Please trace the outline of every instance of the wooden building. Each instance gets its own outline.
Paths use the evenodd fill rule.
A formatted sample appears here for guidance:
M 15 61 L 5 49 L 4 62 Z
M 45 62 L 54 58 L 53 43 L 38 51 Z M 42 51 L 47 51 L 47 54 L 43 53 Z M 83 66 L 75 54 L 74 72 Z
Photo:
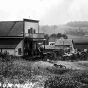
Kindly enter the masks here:
M 24 19 L 21 21 L 0 21 L 0 51 L 3 52 L 7 51 L 10 55 L 19 56 L 32 56 L 37 54 L 38 43 L 41 42 L 45 41 L 43 40 L 44 38 L 44 33 L 39 33 L 39 22 L 38 20 Z
M 74 47 L 75 49 L 79 49 L 80 51 L 84 51 L 82 50 L 87 49 L 88 51 L 88 36 L 76 36 L 68 35 L 68 38 L 73 40 Z
M 48 51 L 52 52 L 56 50 L 57 51 L 61 49 L 65 51 L 65 50 L 69 49 L 69 52 L 72 53 L 74 52 L 74 49 L 72 39 L 65 39 L 61 37 L 60 39 L 56 39 L 55 42 L 52 42 L 55 44 L 51 45 L 53 43 L 50 43 L 50 45 L 45 45 L 45 51 L 47 51 L 50 52 Z M 43 47 L 44 47 L 44 46 L 43 45 Z
M 49 43 L 49 45 L 54 45 L 57 38 L 55 37 L 50 37 L 48 41 Z
M 74 50 L 72 39 L 65 39 L 61 37 L 60 39 L 56 39 L 55 43 L 55 47 L 56 51 L 58 49 L 63 49 L 64 51 L 68 49 L 69 49 L 70 54 L 71 53 L 75 51 Z

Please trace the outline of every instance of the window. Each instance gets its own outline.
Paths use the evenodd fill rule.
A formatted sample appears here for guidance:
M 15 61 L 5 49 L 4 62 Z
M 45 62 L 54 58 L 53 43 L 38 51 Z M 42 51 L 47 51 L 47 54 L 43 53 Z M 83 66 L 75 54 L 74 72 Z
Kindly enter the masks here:
M 28 28 L 28 33 L 35 33 L 37 31 L 35 29 L 31 28 L 29 30 Z
M 50 43 L 50 45 L 54 45 L 56 43 Z
M 34 34 L 36 32 L 35 28 L 34 30 Z
M 30 29 L 28 29 L 28 33 L 30 33 Z
M 33 28 L 29 28 L 31 29 L 28 29 L 28 33 L 33 33 Z
M 18 55 L 21 55 L 21 48 L 18 48 Z

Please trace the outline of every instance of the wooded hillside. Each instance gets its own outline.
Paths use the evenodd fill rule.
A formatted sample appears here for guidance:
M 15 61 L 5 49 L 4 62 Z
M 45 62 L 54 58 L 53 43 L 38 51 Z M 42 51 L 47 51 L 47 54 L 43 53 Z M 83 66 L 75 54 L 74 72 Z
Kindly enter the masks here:
M 68 24 L 58 25 L 54 25 L 48 26 L 50 25 L 46 25 L 42 26 L 44 25 L 40 26 L 40 30 L 46 34 L 50 34 L 49 35 L 56 33 L 54 34 L 61 33 L 65 34 L 78 35 L 82 35 L 82 36 L 86 34 L 87 34 L 88 30 L 88 21 L 75 21 L 71 22 L 66 23 Z

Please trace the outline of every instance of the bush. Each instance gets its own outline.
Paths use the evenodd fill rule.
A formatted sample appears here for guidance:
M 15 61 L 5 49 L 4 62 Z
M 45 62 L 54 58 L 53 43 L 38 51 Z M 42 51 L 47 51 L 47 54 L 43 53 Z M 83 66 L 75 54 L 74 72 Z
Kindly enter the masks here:
M 67 73 L 56 76 L 54 76 L 50 78 L 47 80 L 46 80 L 45 84 L 45 88 L 48 88 L 46 87 L 51 88 L 88 88 L 88 71 L 71 71 L 67 72 Z
M 47 80 L 46 80 L 44 88 L 48 88 L 46 87 L 51 88 L 87 88 L 88 85 L 86 84 L 84 84 L 73 79 L 69 76 L 69 77 L 65 75 L 66 76 L 59 76 L 51 78 Z
M 73 77 L 71 78 L 73 78 L 78 81 L 85 84 L 88 84 L 88 70 L 84 70 L 80 71 L 76 71 L 68 73 Z
M 70 69 L 61 68 L 57 67 L 47 67 L 46 70 L 47 70 L 53 74 L 63 74 L 70 71 Z
M 10 57 L 9 53 L 5 52 L 4 53 L 0 52 L 0 60 L 4 62 L 6 61 L 10 61 L 11 58 Z
M 11 78 L 9 77 L 14 78 L 14 76 L 18 76 L 16 77 L 19 78 L 23 76 L 23 77 L 27 78 L 28 75 L 30 78 L 31 74 L 31 70 L 30 67 L 21 66 L 16 64 L 16 65 L 12 62 L 14 61 L 10 61 L 6 62 L 0 62 L 0 75 L 4 75 L 2 76 L 6 78 Z

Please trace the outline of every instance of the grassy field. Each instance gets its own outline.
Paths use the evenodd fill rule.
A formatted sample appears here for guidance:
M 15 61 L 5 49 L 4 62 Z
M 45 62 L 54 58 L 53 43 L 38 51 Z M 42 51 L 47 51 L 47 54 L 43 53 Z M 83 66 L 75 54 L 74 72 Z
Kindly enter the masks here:
M 36 87 L 35 88 L 45 88 L 43 87 L 47 88 L 47 85 L 50 88 L 81 88 L 85 87 L 83 88 L 88 88 L 87 85 L 88 87 L 88 61 L 81 61 L 75 62 L 77 61 L 72 62 L 68 61 L 58 61 L 56 62 L 59 66 L 60 64 L 66 66 L 66 70 L 65 68 L 61 68 L 53 66 L 53 63 L 52 63 L 45 61 L 28 61 L 20 59 L 18 60 L 14 60 L 7 62 L 9 63 L 5 62 L 1 62 L 0 65 L 0 83 L 4 84 L 8 83 L 14 85 L 12 84 L 16 85 L 14 84 L 20 84 L 21 87 L 24 84 L 28 84 L 32 83 L 33 87 L 29 87 L 32 88 L 33 88 L 35 87 L 33 86 L 38 86 Z M 24 87 L 22 88 L 27 88 L 28 86 Z M 17 88 L 19 88 L 18 86 Z M 61 86 L 63 87 L 60 87 Z

